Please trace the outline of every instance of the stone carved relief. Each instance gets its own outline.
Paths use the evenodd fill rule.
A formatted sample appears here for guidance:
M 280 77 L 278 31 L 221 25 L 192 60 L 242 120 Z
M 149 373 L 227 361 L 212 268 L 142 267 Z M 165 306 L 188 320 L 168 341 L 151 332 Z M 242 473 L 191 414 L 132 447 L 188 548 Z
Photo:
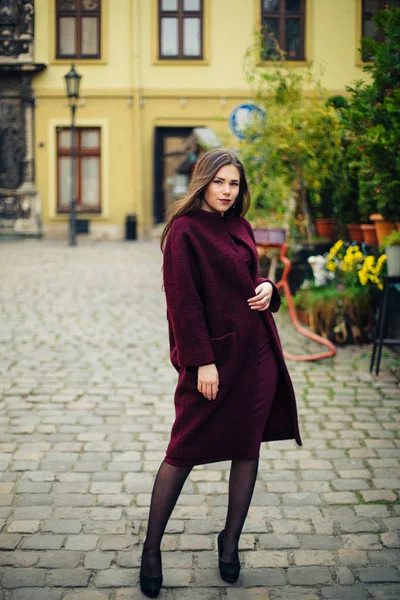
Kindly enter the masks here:
M 33 26 L 34 4 L 33 0 L 0 0 L 0 56 L 16 58 L 23 54 L 27 55 L 31 53 L 31 47 L 33 40 Z
M 22 184 L 24 173 L 25 143 L 25 130 L 23 118 L 23 109 L 20 103 L 12 103 L 0 102 L 0 188 L 7 190 L 17 189 Z

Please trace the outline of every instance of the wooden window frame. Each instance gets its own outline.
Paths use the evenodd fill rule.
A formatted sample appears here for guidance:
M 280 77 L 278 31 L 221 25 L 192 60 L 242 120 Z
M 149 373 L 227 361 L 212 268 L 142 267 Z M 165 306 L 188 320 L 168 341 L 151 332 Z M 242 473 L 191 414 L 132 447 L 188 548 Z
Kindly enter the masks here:
M 100 127 L 90 126 L 76 127 L 75 141 L 76 145 L 75 153 L 76 159 L 76 211 L 79 213 L 84 213 L 101 214 L 102 210 L 101 206 L 102 204 L 102 176 L 101 153 L 102 133 Z M 93 158 L 95 157 L 99 159 L 99 171 L 98 175 L 99 187 L 99 204 L 95 207 L 87 207 L 83 205 L 81 200 L 82 196 L 82 158 Z M 57 127 L 56 136 L 57 162 L 57 214 L 70 214 L 70 207 L 62 207 L 60 204 L 60 159 L 64 157 L 71 158 L 71 148 L 60 147 L 60 136 L 63 131 L 71 131 L 71 127 L 67 126 Z M 82 134 L 89 131 L 96 131 L 99 135 L 99 146 L 96 148 L 82 148 L 81 142 Z
M 279 23 L 279 31 L 278 42 L 280 47 L 285 53 L 285 60 L 290 61 L 297 61 L 305 62 L 307 59 L 305 50 L 306 40 L 306 0 L 300 0 L 301 3 L 300 12 L 286 12 L 286 0 L 279 0 L 279 12 L 275 12 L 265 11 L 263 5 L 263 0 L 260 0 L 261 26 L 263 30 L 263 26 L 264 19 L 277 19 Z M 300 29 L 301 33 L 300 48 L 301 54 L 297 56 L 289 56 L 286 50 L 285 27 L 287 19 L 296 19 L 300 21 Z M 272 59 L 264 56 L 263 57 L 263 61 L 271 61 Z
M 99 6 L 98 10 L 86 11 L 82 10 L 82 0 L 76 0 L 77 8 L 70 11 L 60 10 L 59 6 L 60 0 L 56 0 L 56 8 L 55 12 L 56 26 L 56 59 L 70 59 L 97 60 L 101 58 L 101 30 L 102 8 L 102 0 L 99 0 Z M 75 54 L 60 54 L 60 19 L 65 17 L 74 18 L 76 23 L 76 31 Z M 87 17 L 96 18 L 97 22 L 98 48 L 98 54 L 82 54 L 82 19 Z
M 372 20 L 372 16 L 377 13 L 371 13 L 367 12 L 365 8 L 366 0 L 361 0 L 361 25 L 362 29 L 361 33 L 363 38 L 368 36 L 365 36 L 364 21 L 368 20 Z M 379 4 L 380 4 L 379 11 L 384 9 L 383 8 L 390 3 L 390 0 L 378 0 Z M 378 43 L 382 43 L 384 40 L 383 36 L 379 33 L 377 39 Z M 365 18 L 364 15 L 368 14 L 369 18 Z
M 158 56 L 158 60 L 203 61 L 204 59 L 204 0 L 200 0 L 200 11 L 183 11 L 184 0 L 177 0 L 177 10 L 173 11 L 169 10 L 162 10 L 162 0 L 158 0 Z M 200 21 L 200 54 L 197 56 L 183 54 L 183 25 L 185 18 L 198 18 Z M 162 55 L 161 51 L 162 47 L 162 18 L 176 18 L 178 21 L 178 55 Z

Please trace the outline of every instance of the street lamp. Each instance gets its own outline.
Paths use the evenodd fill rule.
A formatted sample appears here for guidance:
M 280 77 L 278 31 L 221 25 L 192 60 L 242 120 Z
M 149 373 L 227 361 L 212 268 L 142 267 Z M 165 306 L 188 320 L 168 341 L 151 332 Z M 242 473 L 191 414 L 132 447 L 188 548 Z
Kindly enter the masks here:
M 72 64 L 69 72 L 64 76 L 68 101 L 71 112 L 71 196 L 70 219 L 70 245 L 72 246 L 76 245 L 76 143 L 75 139 L 76 135 L 75 120 L 75 115 L 78 105 L 80 84 L 82 76 L 77 73 L 73 64 Z

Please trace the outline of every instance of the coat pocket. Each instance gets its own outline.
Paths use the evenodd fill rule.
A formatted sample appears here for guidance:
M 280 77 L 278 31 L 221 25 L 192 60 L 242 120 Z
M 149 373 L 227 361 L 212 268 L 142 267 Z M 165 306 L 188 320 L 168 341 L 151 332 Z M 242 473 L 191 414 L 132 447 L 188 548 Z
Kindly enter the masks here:
M 219 382 L 221 386 L 229 386 L 233 384 L 238 375 L 238 362 L 237 341 L 235 332 L 231 332 L 217 338 L 210 338 L 211 343 L 214 351 L 215 361 L 219 376 Z

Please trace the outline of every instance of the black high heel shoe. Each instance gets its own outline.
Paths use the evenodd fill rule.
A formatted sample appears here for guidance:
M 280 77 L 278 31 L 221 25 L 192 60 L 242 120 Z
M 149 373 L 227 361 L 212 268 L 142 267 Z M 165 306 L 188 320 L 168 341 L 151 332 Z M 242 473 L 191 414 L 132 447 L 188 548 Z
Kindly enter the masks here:
M 151 598 L 155 598 L 158 595 L 162 585 L 163 580 L 163 576 L 153 577 L 144 575 L 143 570 L 142 564 L 141 564 L 140 575 L 140 588 L 143 594 Z M 142 562 L 143 564 L 143 553 L 142 555 Z
M 223 531 L 221 531 L 218 536 L 218 543 L 219 565 L 219 569 L 221 577 L 223 580 L 229 583 L 232 583 L 236 582 L 239 576 L 241 566 L 239 560 L 232 562 L 224 562 L 219 558 L 222 556 L 223 550 L 222 537 Z

